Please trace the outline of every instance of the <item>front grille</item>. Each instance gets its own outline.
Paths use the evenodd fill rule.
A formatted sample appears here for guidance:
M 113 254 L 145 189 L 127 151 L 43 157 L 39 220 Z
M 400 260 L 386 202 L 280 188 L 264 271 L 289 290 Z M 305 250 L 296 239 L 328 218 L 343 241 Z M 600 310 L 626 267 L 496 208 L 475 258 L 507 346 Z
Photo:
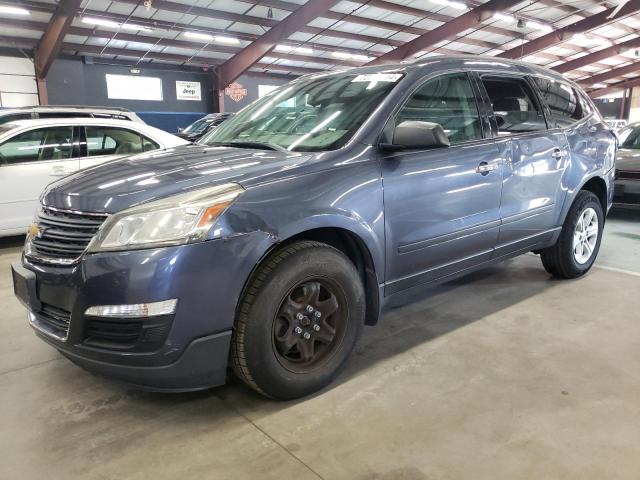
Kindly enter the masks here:
M 618 170 L 616 173 L 616 179 L 627 180 L 640 180 L 640 171 L 634 171 Z
M 37 218 L 37 225 L 40 232 L 36 235 L 30 235 L 29 247 L 27 254 L 31 259 L 46 261 L 53 263 L 72 263 L 82 255 L 93 237 L 106 218 L 107 214 L 93 214 L 60 210 L 42 206 Z

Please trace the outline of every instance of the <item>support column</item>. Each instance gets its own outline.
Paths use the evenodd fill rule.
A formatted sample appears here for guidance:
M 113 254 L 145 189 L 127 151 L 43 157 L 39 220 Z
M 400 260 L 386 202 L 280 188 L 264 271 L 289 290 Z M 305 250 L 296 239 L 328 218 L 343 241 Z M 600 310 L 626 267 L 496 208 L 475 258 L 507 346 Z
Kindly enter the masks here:
M 224 108 L 224 89 L 220 90 L 215 89 L 214 91 L 213 100 L 213 112 L 216 113 L 222 113 L 225 111 Z
M 44 106 L 49 105 L 48 97 L 48 93 L 46 83 L 46 79 L 37 77 L 37 86 L 39 101 L 39 105 Z

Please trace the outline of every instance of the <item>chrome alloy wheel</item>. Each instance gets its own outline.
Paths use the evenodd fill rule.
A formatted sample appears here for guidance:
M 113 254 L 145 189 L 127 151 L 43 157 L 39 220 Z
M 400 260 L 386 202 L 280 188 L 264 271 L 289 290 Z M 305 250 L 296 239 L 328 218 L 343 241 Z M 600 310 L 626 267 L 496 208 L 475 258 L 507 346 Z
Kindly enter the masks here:
M 596 247 L 599 231 L 598 217 L 596 211 L 592 208 L 586 208 L 579 217 L 574 233 L 573 240 L 573 252 L 575 260 L 578 264 L 583 265 L 590 260 Z

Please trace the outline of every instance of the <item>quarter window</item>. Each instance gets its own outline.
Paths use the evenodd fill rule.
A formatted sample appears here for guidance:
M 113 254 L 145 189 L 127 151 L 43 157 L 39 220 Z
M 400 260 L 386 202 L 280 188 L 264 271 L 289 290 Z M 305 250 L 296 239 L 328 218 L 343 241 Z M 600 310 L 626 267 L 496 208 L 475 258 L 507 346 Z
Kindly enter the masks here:
M 121 128 L 107 127 L 98 127 L 88 126 L 85 128 L 87 141 L 87 150 L 88 156 L 117 155 L 134 154 L 159 148 L 158 144 L 143 136 L 137 132 Z
M 397 125 L 405 121 L 421 121 L 440 124 L 449 138 L 452 144 L 478 139 L 482 138 L 482 130 L 474 93 L 467 75 L 463 73 L 445 75 L 426 81 L 410 98 L 397 115 L 395 124 Z
M 543 113 L 526 79 L 513 77 L 492 77 L 484 76 L 482 80 L 490 100 L 498 127 L 498 134 L 502 136 L 526 132 L 538 131 L 547 129 Z
M 57 160 L 63 160 L 72 158 L 73 148 L 73 127 L 69 126 L 60 126 L 33 130 L 20 134 L 4 142 L 0 147 L 0 157 L 2 161 L 11 164 L 21 163 L 34 161 Z
M 573 88 L 567 84 L 546 78 L 535 77 L 534 79 L 542 94 L 543 99 L 548 106 L 550 110 L 552 118 L 559 127 L 566 127 L 582 119 L 590 113 L 584 100 L 578 96 Z

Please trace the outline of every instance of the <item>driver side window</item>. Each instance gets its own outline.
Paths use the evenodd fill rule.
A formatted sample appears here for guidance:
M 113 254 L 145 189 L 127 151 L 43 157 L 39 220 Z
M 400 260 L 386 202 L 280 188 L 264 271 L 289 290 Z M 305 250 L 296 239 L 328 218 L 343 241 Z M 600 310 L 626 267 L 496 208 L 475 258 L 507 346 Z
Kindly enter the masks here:
M 482 138 L 482 130 L 474 93 L 468 77 L 466 73 L 454 73 L 440 76 L 426 81 L 410 98 L 398 113 L 395 122 L 396 126 L 405 121 L 420 121 L 441 124 L 452 145 L 454 144 Z

